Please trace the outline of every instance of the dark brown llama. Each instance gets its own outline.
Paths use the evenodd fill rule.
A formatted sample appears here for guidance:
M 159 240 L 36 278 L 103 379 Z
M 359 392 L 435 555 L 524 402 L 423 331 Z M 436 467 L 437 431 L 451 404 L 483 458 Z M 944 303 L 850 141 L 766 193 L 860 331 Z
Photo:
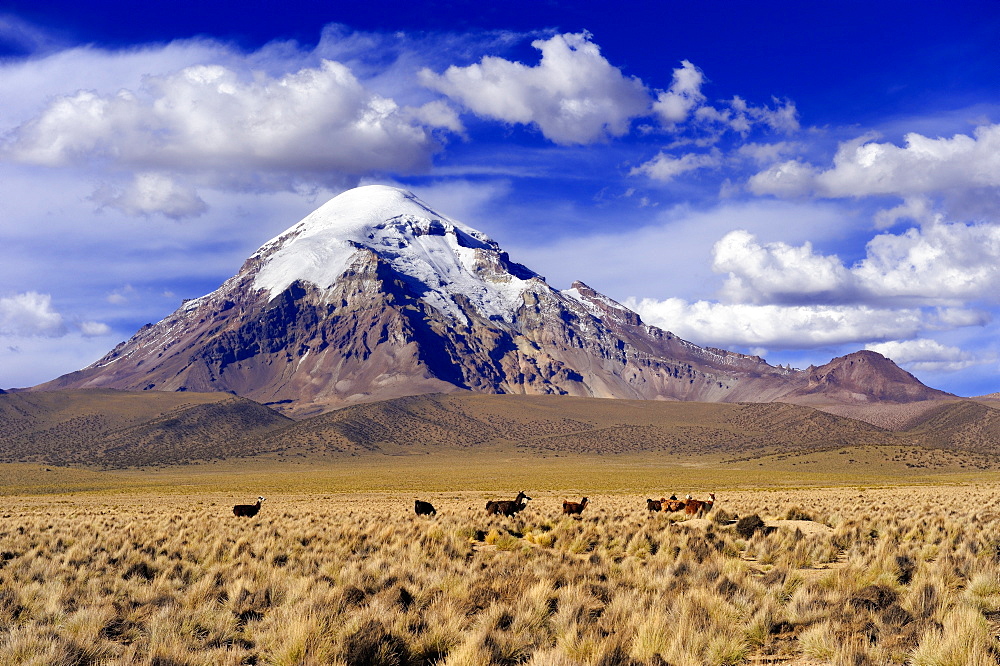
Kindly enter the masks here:
M 416 515 L 436 515 L 436 510 L 434 506 L 428 502 L 419 500 L 415 500 L 415 511 Z
M 234 505 L 233 510 L 234 515 L 238 517 L 255 517 L 261 508 L 261 504 L 266 498 L 262 496 L 259 496 L 258 501 L 254 504 L 242 504 Z
M 521 490 L 514 500 L 488 501 L 486 507 L 487 513 L 491 515 L 503 515 L 507 517 L 511 517 L 526 507 L 526 501 L 531 499 Z
M 583 497 L 581 502 L 577 503 L 564 500 L 562 512 L 565 514 L 574 515 L 572 514 L 580 515 L 589 503 L 589 499 L 587 497 Z

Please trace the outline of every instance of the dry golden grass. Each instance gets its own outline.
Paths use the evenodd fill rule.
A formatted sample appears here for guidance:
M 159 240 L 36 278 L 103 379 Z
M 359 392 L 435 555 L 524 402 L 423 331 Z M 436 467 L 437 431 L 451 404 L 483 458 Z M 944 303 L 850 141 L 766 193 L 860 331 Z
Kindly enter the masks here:
M 632 493 L 643 494 L 665 486 L 703 491 L 800 487 L 911 485 L 1000 481 L 995 461 L 972 454 L 887 445 L 779 454 L 749 459 L 732 459 L 722 456 L 671 456 L 655 453 L 628 455 L 533 455 L 515 452 L 441 452 L 425 455 L 366 455 L 326 460 L 302 456 L 290 462 L 261 459 L 146 468 L 134 470 L 105 470 L 32 464 L 0 464 L 0 493 L 7 495 L 75 493 L 154 493 L 160 495 L 185 495 L 202 492 L 228 492 L 250 496 L 304 492 L 443 492 L 458 488 L 471 491 L 493 491 L 527 487 L 579 497 L 597 492 L 615 494 Z
M 192 483 L 170 494 L 105 487 L 98 492 L 6 496 L 0 530 L 0 664 L 574 664 L 720 665 L 724 664 L 978 666 L 999 664 L 1000 571 L 1000 487 L 970 485 L 725 491 L 707 520 L 685 520 L 681 514 L 647 514 L 645 497 L 692 489 L 676 479 L 641 494 L 586 493 L 592 502 L 581 518 L 560 515 L 563 492 L 527 490 L 534 499 L 515 519 L 486 516 L 484 500 L 514 495 L 480 490 L 342 493 L 306 490 L 285 478 L 292 491 L 270 492 L 257 518 L 237 519 L 230 507 L 257 494 L 212 487 L 220 477 L 210 469 L 172 473 Z M 741 536 L 733 520 L 755 514 L 767 523 L 751 536 Z M 413 516 L 413 496 L 435 503 L 435 517 Z

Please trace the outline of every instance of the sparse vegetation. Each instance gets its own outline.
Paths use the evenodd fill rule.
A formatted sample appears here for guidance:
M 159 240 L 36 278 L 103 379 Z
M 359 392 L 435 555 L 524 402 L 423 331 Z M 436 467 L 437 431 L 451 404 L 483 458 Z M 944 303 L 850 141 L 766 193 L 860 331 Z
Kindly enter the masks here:
M 268 497 L 268 511 L 248 520 L 232 516 L 232 497 L 215 493 L 161 498 L 133 494 L 6 497 L 0 536 L 0 664 L 680 664 L 731 665 L 761 663 L 968 665 L 1000 665 L 1000 519 L 995 488 L 913 488 L 737 491 L 720 494 L 717 509 L 745 517 L 733 524 L 647 513 L 643 494 L 594 496 L 582 518 L 561 515 L 561 495 L 540 495 L 514 519 L 485 515 L 479 493 L 428 493 L 439 513 L 433 518 L 413 514 L 411 497 L 384 493 L 360 495 L 299 494 Z M 760 521 L 752 532 L 739 526 L 755 517 Z M 784 520 L 806 512 L 813 520 Z
M 657 456 L 703 460 L 710 457 L 733 468 L 749 463 L 768 468 L 823 469 L 833 463 L 859 472 L 872 456 L 910 474 L 998 470 L 994 443 L 1000 435 L 1000 402 L 924 401 L 901 410 L 880 404 L 852 408 L 840 416 L 806 406 L 776 403 L 747 404 L 633 401 L 539 395 L 487 395 L 466 393 L 414 396 L 354 406 L 295 422 L 253 401 L 224 394 L 100 391 L 61 391 L 48 393 L 17 393 L 0 395 L 0 461 L 124 468 L 264 457 L 276 461 L 335 460 L 368 455 L 419 455 L 492 451 L 543 457 L 574 455 Z M 879 415 L 883 407 L 901 418 L 885 424 Z

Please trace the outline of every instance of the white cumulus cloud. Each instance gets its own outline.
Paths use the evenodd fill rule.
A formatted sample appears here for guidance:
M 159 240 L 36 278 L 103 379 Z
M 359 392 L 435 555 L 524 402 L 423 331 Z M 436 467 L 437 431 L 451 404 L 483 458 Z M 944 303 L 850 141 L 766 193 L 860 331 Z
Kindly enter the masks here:
M 100 322 L 86 321 L 80 323 L 79 327 L 81 334 L 85 337 L 97 337 L 109 335 L 113 330 L 107 324 Z
M 717 147 L 706 153 L 687 153 L 678 157 L 670 154 L 669 150 L 688 145 L 707 147 L 717 144 L 728 131 L 740 134 L 740 142 L 761 128 L 790 135 L 799 129 L 796 107 L 789 100 L 774 108 L 752 106 L 738 96 L 725 103 L 722 109 L 703 104 L 705 97 L 698 92 L 702 81 L 701 72 L 685 60 L 685 69 L 675 70 L 674 88 L 660 95 L 653 107 L 668 130 L 678 130 L 681 122 L 686 121 L 684 130 L 694 133 L 695 138 L 684 137 L 674 141 L 651 159 L 629 171 L 629 176 L 644 176 L 665 183 L 684 173 L 705 168 L 738 165 L 749 160 L 761 165 L 772 164 L 783 156 L 801 150 L 802 146 L 798 142 L 784 141 L 767 144 L 757 143 L 746 143 L 725 155 Z M 800 190 L 801 174 L 794 174 L 793 193 Z
M 867 244 L 867 257 L 851 270 L 867 291 L 880 298 L 909 299 L 931 302 L 949 302 L 971 300 L 982 300 L 994 303 L 1000 302 L 1000 225 L 986 223 L 970 224 L 937 222 L 920 228 L 911 228 L 900 234 L 878 234 Z
M 926 313 L 917 308 L 905 309 L 876 308 L 860 305 L 812 305 L 790 306 L 780 305 L 726 304 L 704 300 L 691 302 L 676 297 L 663 300 L 647 299 L 627 299 L 624 304 L 640 314 L 646 322 L 672 332 L 697 344 L 729 348 L 735 345 L 747 347 L 777 347 L 789 349 L 914 337 L 919 332 L 936 327 L 938 320 L 934 313 Z
M 1000 124 L 978 126 L 971 135 L 957 134 L 949 138 L 931 138 L 915 132 L 906 134 L 902 147 L 888 142 L 879 142 L 868 135 L 840 144 L 830 168 L 824 169 L 796 162 L 787 162 L 775 165 L 750 177 L 749 186 L 754 193 L 790 196 L 814 194 L 825 197 L 858 197 L 878 195 L 909 197 L 938 193 L 1000 187 Z
M 793 133 L 799 129 L 798 114 L 794 103 L 788 100 L 773 99 L 774 107 L 751 105 L 738 95 L 725 102 L 721 109 L 708 105 L 699 107 L 694 113 L 696 119 L 702 123 L 721 126 L 745 136 L 747 136 L 755 126 L 762 126 L 776 132 L 785 133 Z
M 204 205 L 191 190 L 179 184 L 175 174 L 186 174 L 204 185 L 243 188 L 284 189 L 303 176 L 312 182 L 384 172 L 407 173 L 428 169 L 431 155 L 439 147 L 426 126 L 458 128 L 457 117 L 441 104 L 414 109 L 401 108 L 392 99 L 370 92 L 345 65 L 325 59 L 318 67 L 308 67 L 278 77 L 255 71 L 251 76 L 222 65 L 194 65 L 173 73 L 146 77 L 141 88 L 105 95 L 87 89 L 56 97 L 39 113 L 7 133 L 0 149 L 0 157 L 17 162 L 55 167 L 97 165 L 108 169 L 139 172 L 131 186 L 115 196 L 105 196 L 101 203 L 139 214 L 157 211 L 176 217 L 200 213 Z
M 788 160 L 772 165 L 767 169 L 751 176 L 747 183 L 748 190 L 757 195 L 768 194 L 789 198 L 803 197 L 809 194 L 813 188 L 813 183 L 817 172 L 816 168 L 799 160 Z
M 923 196 L 906 197 L 903 203 L 891 208 L 878 211 L 875 215 L 875 228 L 880 229 L 886 229 L 891 227 L 901 220 L 911 220 L 919 224 L 934 222 L 937 217 L 929 199 Z
M 92 337 L 108 335 L 112 330 L 107 324 L 95 321 L 85 321 L 68 325 L 64 316 L 53 307 L 51 295 L 31 291 L 0 298 L 0 336 L 16 338 L 32 338 L 36 337 L 57 338 L 70 334 L 72 329 L 78 330 L 84 337 Z
M 681 174 L 699 169 L 715 167 L 721 164 L 721 158 L 718 152 L 714 151 L 710 153 L 688 153 L 678 157 L 674 157 L 668 154 L 661 152 L 649 161 L 630 170 L 629 176 L 644 175 L 654 180 L 665 182 L 669 182 Z
M 729 276 L 722 290 L 729 302 L 771 303 L 794 303 L 800 301 L 845 301 L 845 291 L 849 290 L 853 282 L 850 272 L 836 256 L 826 256 L 815 253 L 809 241 L 795 247 L 782 242 L 762 244 L 749 232 L 737 230 L 725 235 L 714 247 L 713 270 Z
M 955 372 L 974 366 L 990 362 L 992 358 L 984 358 L 956 347 L 944 345 L 932 339 L 920 338 L 912 340 L 892 341 L 867 344 L 865 348 L 879 353 L 891 359 L 897 364 L 915 372 Z
M 836 256 L 817 253 L 809 242 L 794 246 L 780 242 L 762 244 L 750 233 L 738 230 L 727 233 L 714 247 L 713 270 L 728 274 L 722 293 L 728 302 L 772 303 L 787 304 L 807 302 L 855 302 L 872 304 L 921 305 L 954 305 L 971 301 L 997 303 L 1000 299 L 1000 225 L 935 222 L 920 228 L 911 228 L 899 234 L 882 233 L 868 241 L 865 257 L 849 267 Z
M 683 60 L 681 68 L 674 69 L 672 83 L 670 89 L 659 93 L 653 105 L 653 109 L 663 124 L 669 125 L 685 121 L 693 109 L 704 103 L 706 97 L 700 90 L 704 82 L 704 73 L 689 61 Z
M 727 276 L 716 300 L 630 298 L 624 302 L 650 322 L 700 344 L 730 347 L 806 348 L 823 345 L 906 341 L 892 350 L 940 352 L 940 358 L 911 359 L 912 370 L 942 370 L 984 362 L 977 357 L 948 355 L 931 340 L 918 345 L 912 340 L 922 334 L 988 325 L 993 316 L 985 308 L 1000 301 L 1000 226 L 983 223 L 976 225 L 939 222 L 902 233 L 876 235 L 868 244 L 866 257 L 849 266 L 835 255 L 817 252 L 811 243 L 760 242 L 754 234 L 740 229 L 726 233 L 712 248 L 712 270 Z
M 466 67 L 450 66 L 441 75 L 425 68 L 419 74 L 425 86 L 442 93 L 461 104 L 477 115 L 506 122 L 537 126 L 545 137 L 560 145 L 587 144 L 628 133 L 631 119 L 649 113 L 651 101 L 648 91 L 639 79 L 626 76 L 604 58 L 587 32 L 556 35 L 550 39 L 531 42 L 542 53 L 539 65 L 531 66 L 488 55 L 478 63 Z
M 193 187 L 178 182 L 168 174 L 143 172 L 135 174 L 129 185 L 123 191 L 109 187 L 99 188 L 91 198 L 100 205 L 114 208 L 133 216 L 145 216 L 158 213 L 170 218 L 178 219 L 200 215 L 208 209 L 207 205 L 201 198 Z
M 51 295 L 34 292 L 27 292 L 8 297 L 0 297 L 0 334 L 18 336 L 43 336 L 56 337 L 64 335 L 67 330 L 61 314 L 53 309 Z
M 441 100 L 435 100 L 409 110 L 413 117 L 429 127 L 446 129 L 458 134 L 464 133 L 464 127 L 456 110 L 445 102 Z

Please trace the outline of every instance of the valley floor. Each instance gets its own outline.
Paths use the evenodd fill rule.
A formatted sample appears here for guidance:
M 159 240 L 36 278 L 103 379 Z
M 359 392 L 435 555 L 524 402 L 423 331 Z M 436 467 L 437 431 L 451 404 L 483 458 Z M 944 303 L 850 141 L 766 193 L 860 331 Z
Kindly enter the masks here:
M 659 461 L 643 457 L 518 459 L 498 454 L 478 457 L 377 457 L 338 462 L 214 464 L 113 472 L 25 465 L 0 466 L 3 523 L 0 527 L 0 664 L 508 664 L 567 665 L 910 664 L 916 666 L 1000 664 L 1000 475 L 947 469 L 933 474 L 904 465 L 873 466 L 851 477 L 850 468 L 800 471 L 801 460 L 772 461 L 766 470 L 712 461 Z M 704 498 L 711 489 L 719 500 L 706 518 L 647 512 L 645 498 L 688 493 Z M 515 519 L 485 515 L 485 500 L 512 497 L 519 489 L 533 498 Z M 253 501 L 259 493 L 267 497 L 256 518 L 235 518 L 231 505 Z M 580 518 L 561 514 L 562 499 L 578 501 L 583 494 L 591 501 Z M 414 497 L 433 502 L 436 516 L 414 516 Z M 753 532 L 750 516 L 764 522 Z
M 526 489 L 559 494 L 708 492 L 722 490 L 761 490 L 802 487 L 879 486 L 1000 483 L 1000 464 L 996 459 L 971 452 L 888 445 L 848 447 L 817 451 L 786 452 L 741 459 L 728 454 L 680 456 L 648 452 L 637 454 L 531 454 L 513 448 L 478 451 L 437 451 L 427 454 L 386 455 L 375 453 L 353 456 L 280 456 L 108 470 L 78 465 L 63 466 L 29 463 L 0 463 L 0 493 L 10 495 L 150 493 L 154 495 L 187 495 L 200 492 L 224 492 L 254 498 L 259 494 L 305 493 L 499 491 Z

